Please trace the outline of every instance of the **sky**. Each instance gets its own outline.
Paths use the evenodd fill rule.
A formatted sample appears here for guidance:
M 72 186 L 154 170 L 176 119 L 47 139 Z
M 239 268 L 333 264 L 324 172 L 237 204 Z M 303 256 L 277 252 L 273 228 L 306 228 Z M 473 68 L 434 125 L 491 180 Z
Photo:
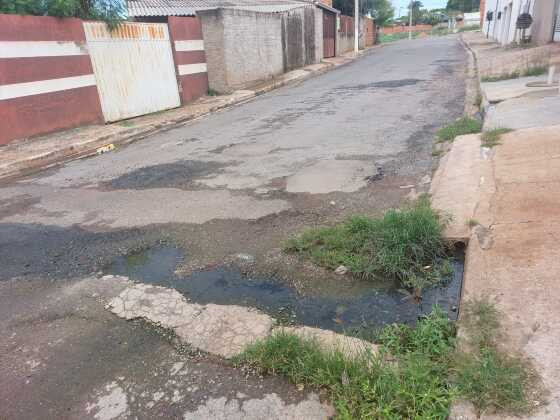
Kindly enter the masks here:
M 421 0 L 425 8 L 432 9 L 439 8 L 443 8 L 447 5 L 447 0 Z M 399 7 L 404 7 L 401 11 L 401 15 L 406 14 L 404 8 L 408 6 L 410 0 L 391 0 L 395 9 L 395 16 L 399 17 Z

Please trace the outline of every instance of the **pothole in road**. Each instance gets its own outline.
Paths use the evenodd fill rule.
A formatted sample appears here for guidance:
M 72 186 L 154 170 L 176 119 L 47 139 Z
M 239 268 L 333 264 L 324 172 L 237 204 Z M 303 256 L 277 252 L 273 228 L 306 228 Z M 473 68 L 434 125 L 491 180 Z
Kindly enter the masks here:
M 369 281 L 354 279 L 348 285 L 349 293 L 344 293 L 319 286 L 311 292 L 301 293 L 292 286 L 279 279 L 244 274 L 235 266 L 222 266 L 209 270 L 199 271 L 187 276 L 178 276 L 174 269 L 183 261 L 183 251 L 166 244 L 116 258 L 105 270 L 111 274 L 123 275 L 140 282 L 176 289 L 192 302 L 202 304 L 209 303 L 255 307 L 283 322 L 332 330 L 338 332 L 359 332 L 393 323 L 414 324 L 420 316 L 428 314 L 437 303 L 452 319 L 456 319 L 463 273 L 463 255 L 459 251 L 453 263 L 454 273 L 445 284 L 425 290 L 420 305 L 408 298 L 394 286 L 380 287 Z
M 177 162 L 154 165 L 143 167 L 129 172 L 123 175 L 103 183 L 102 186 L 108 189 L 114 190 L 121 189 L 141 189 L 164 188 L 187 188 L 193 186 L 196 179 L 210 175 L 219 173 L 221 169 L 229 165 L 219 162 L 191 160 L 182 160 Z
M 386 81 L 373 82 L 365 84 L 361 84 L 349 86 L 343 86 L 337 89 L 344 91 L 366 90 L 374 88 L 395 88 L 414 85 L 418 83 L 424 81 L 421 79 L 407 78 L 409 79 L 385 80 Z

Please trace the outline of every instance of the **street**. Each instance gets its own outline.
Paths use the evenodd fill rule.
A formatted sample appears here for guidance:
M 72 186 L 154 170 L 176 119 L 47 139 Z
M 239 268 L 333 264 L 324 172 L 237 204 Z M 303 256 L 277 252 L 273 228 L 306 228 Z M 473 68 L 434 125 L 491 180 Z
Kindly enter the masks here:
M 0 412 L 0 418 L 273 418 L 281 414 L 298 418 L 325 418 L 330 409 L 319 396 L 307 389 L 300 391 L 280 378 L 247 375 L 221 359 L 178 346 L 165 332 L 141 320 L 126 321 L 105 310 L 105 304 L 123 288 L 103 275 L 115 258 L 170 243 L 183 257 L 175 270 L 185 276 L 247 257 L 253 260 L 250 271 L 285 279 L 303 293 L 317 291 L 319 278 L 330 284 L 338 281 L 335 276 L 284 256 L 280 249 L 284 240 L 308 227 L 333 223 L 353 214 L 377 214 L 427 190 L 438 159 L 431 155 L 435 130 L 463 114 L 466 54 L 455 35 L 398 42 L 371 50 L 350 64 L 305 81 L 264 94 L 251 101 L 159 133 L 106 154 L 65 163 L 26 178 L 0 185 Z

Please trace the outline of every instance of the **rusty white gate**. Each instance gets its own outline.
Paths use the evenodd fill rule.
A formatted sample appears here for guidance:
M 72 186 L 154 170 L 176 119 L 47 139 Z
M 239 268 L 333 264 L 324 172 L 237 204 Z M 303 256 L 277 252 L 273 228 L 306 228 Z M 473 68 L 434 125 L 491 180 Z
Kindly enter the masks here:
M 167 24 L 139 23 L 123 23 L 110 32 L 106 25 L 100 22 L 84 22 L 85 34 L 100 97 L 104 117 L 107 122 L 115 121 L 180 106 L 180 101 L 171 46 Z

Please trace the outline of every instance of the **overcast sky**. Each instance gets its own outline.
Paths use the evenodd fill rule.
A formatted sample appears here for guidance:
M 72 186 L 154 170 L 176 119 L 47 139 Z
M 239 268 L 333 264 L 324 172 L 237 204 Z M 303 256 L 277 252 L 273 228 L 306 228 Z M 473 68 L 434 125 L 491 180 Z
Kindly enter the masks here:
M 439 8 L 443 8 L 447 5 L 447 0 L 421 0 L 425 8 L 432 9 Z M 406 14 L 404 8 L 408 6 L 410 0 L 391 0 L 395 8 L 395 16 L 399 17 L 399 7 L 404 7 L 401 11 L 401 15 Z

